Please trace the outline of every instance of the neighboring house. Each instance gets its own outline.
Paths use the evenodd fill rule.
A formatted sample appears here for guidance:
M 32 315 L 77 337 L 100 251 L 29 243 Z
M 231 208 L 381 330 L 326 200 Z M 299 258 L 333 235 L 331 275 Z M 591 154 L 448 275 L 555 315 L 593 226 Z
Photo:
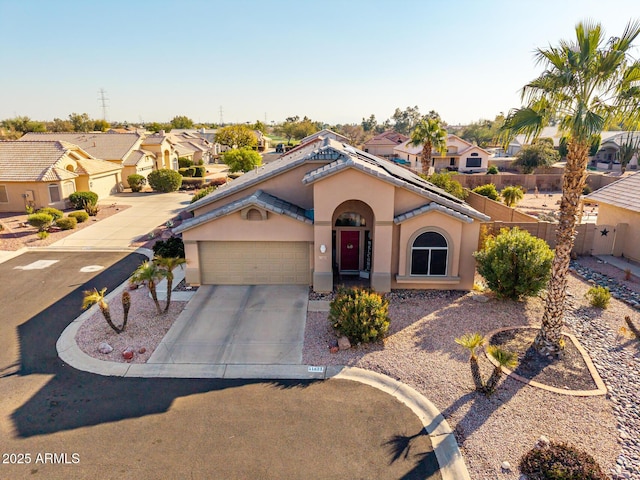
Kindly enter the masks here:
M 257 150 L 261 152 L 262 152 L 269 148 L 270 146 L 271 139 L 264 134 L 264 133 L 259 130 L 252 130 L 252 131 L 256 138 L 257 142 Z
M 316 291 L 330 291 L 340 277 L 351 276 L 367 279 L 371 287 L 383 293 L 393 288 L 472 289 L 475 271 L 473 252 L 477 249 L 481 222 L 489 220 L 487 216 L 398 165 L 331 139 L 322 139 L 322 145 L 301 156 L 279 159 L 246 173 L 185 208 L 194 215 L 172 231 L 183 234 L 187 260 L 186 279 L 189 284 L 311 284 Z
M 388 130 L 371 138 L 364 143 L 364 151 L 383 158 L 390 158 L 395 155 L 394 148 L 410 139 L 407 136 L 399 133 L 392 130 Z
M 324 138 L 328 138 L 344 143 L 349 143 L 349 139 L 345 136 L 326 128 L 315 133 L 303 138 L 299 143 L 304 144 L 314 140 L 320 137 Z
M 188 158 L 196 163 L 202 160 L 204 164 L 212 163 L 214 159 L 221 151 L 219 144 L 213 143 L 206 138 L 204 129 L 196 130 L 188 130 L 182 129 L 180 130 L 173 130 L 168 133 L 169 140 L 174 147 L 180 157 Z M 214 138 L 215 134 L 211 137 Z
M 514 156 L 521 150 L 523 146 L 530 145 L 534 139 L 534 137 L 529 137 L 523 134 L 519 134 L 512 139 L 509 144 L 506 152 L 506 156 Z M 550 126 L 548 127 L 544 127 L 538 136 L 541 139 L 547 138 L 552 140 L 554 148 L 558 149 L 562 135 L 561 135 L 557 126 Z
M 173 153 L 173 148 L 164 135 L 153 135 L 145 136 L 137 132 L 127 133 L 119 133 L 111 131 L 106 133 L 96 132 L 83 133 L 79 132 L 67 133 L 63 132 L 43 133 L 27 133 L 18 140 L 21 141 L 48 141 L 57 140 L 67 142 L 76 145 L 93 157 L 111 162 L 123 167 L 122 178 L 123 186 L 128 187 L 126 180 L 130 174 L 139 174 L 146 178 L 153 169 L 166 168 L 174 168 L 172 156 L 177 164 L 177 156 Z
M 600 170 L 609 170 L 620 171 L 620 147 L 626 143 L 630 143 L 633 145 L 640 146 L 640 132 L 635 132 L 620 131 L 616 132 L 602 132 L 602 136 L 600 148 L 596 154 L 591 160 L 591 165 Z M 627 165 L 627 170 L 636 170 L 638 167 L 638 151 Z
M 585 203 L 598 204 L 597 225 L 602 227 L 595 235 L 594 243 L 597 254 L 610 254 L 627 258 L 633 261 L 640 262 L 640 208 L 640 173 L 635 173 L 599 189 L 584 197 Z
M 16 141 L 0 142 L 0 211 L 11 212 L 24 211 L 27 205 L 35 208 L 50 207 L 65 209 L 69 195 L 77 191 L 93 191 L 101 198 L 119 191 L 122 167 L 113 163 L 96 159 L 77 146 L 63 141 Z
M 449 134 L 447 137 L 447 151 L 444 155 L 434 150 L 431 155 L 430 170 L 437 172 L 442 170 L 457 171 L 461 173 L 479 173 L 487 171 L 490 152 L 455 135 Z M 409 167 L 417 171 L 422 171 L 421 155 L 422 149 L 422 145 L 414 146 L 409 145 L 409 141 L 405 141 L 394 148 L 394 154 L 399 159 L 409 163 Z

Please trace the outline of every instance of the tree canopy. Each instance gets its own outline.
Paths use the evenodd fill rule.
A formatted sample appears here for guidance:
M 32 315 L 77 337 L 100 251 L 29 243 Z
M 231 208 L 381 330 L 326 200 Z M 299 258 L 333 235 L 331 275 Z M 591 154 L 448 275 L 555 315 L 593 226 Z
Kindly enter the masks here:
M 516 159 L 513 163 L 513 165 L 520 166 L 524 174 L 531 174 L 537 168 L 552 165 L 560 160 L 560 155 L 547 141 L 539 141 L 529 145 L 523 146 L 521 150 L 517 152 Z
M 230 172 L 239 172 L 237 171 L 245 172 L 249 171 L 256 167 L 261 165 L 262 161 L 261 155 L 257 152 L 248 148 L 242 148 L 238 149 L 233 149 L 222 153 L 222 162 L 229 166 Z
M 251 128 L 246 125 L 240 124 L 219 128 L 216 132 L 215 138 L 217 143 L 233 149 L 252 148 L 257 147 L 257 137 Z
M 185 116 L 175 116 L 170 122 L 172 128 L 177 129 L 190 129 L 194 128 L 194 122 L 189 117 Z

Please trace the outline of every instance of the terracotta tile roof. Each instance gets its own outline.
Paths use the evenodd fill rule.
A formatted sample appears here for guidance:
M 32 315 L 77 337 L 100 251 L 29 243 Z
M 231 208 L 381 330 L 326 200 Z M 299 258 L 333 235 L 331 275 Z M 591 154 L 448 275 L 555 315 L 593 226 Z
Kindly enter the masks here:
M 0 181 L 11 182 L 50 181 L 56 181 L 76 178 L 78 175 L 63 168 L 62 162 L 66 157 L 69 149 L 60 142 L 55 141 L 45 142 L 37 142 L 1 141 L 0 146 Z
M 640 172 L 633 174 L 625 177 L 598 190 L 584 197 L 592 203 L 603 203 L 636 212 L 640 212 Z
M 106 160 L 123 160 L 138 143 L 142 137 L 137 133 L 119 133 L 111 132 L 103 133 L 99 132 L 83 133 L 28 133 L 19 139 L 19 141 L 49 141 L 56 140 L 65 141 L 78 146 L 95 158 Z

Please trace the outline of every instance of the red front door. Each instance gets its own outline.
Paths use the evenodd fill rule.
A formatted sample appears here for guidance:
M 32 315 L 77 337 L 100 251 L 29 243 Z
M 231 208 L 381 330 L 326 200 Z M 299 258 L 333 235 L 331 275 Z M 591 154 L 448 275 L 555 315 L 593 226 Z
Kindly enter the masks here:
M 340 232 L 341 244 L 340 271 L 359 271 L 359 249 L 360 231 L 343 231 Z

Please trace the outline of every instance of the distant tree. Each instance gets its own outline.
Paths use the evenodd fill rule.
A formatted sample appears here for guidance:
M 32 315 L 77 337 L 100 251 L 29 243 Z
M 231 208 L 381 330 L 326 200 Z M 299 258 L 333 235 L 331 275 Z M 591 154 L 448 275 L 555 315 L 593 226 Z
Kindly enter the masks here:
M 215 138 L 217 143 L 233 149 L 250 148 L 255 148 L 257 145 L 257 137 L 250 127 L 246 125 L 238 124 L 220 128 L 217 130 Z
M 110 129 L 110 125 L 106 120 L 102 119 L 98 119 L 100 120 L 96 120 L 95 119 L 93 131 L 105 132 Z
M 69 115 L 69 119 L 73 126 L 75 132 L 89 132 L 93 130 L 94 126 L 94 121 L 91 120 L 87 113 L 77 114 L 78 113 L 73 113 Z
M 234 149 L 223 152 L 221 157 L 223 162 L 228 165 L 230 173 L 239 171 L 246 172 L 262 164 L 262 156 L 257 152 L 248 148 L 242 148 L 240 149 Z
M 504 123 L 504 115 L 502 114 L 497 115 L 493 121 L 482 119 L 463 128 L 458 134 L 462 138 L 484 148 L 494 143 L 499 134 L 500 129 Z
M 349 144 L 360 148 L 367 139 L 371 137 L 371 134 L 365 131 L 361 125 L 349 124 L 347 125 L 342 125 L 335 128 L 335 131 L 345 136 L 349 139 Z
M 420 173 L 421 177 L 450 194 L 458 198 L 463 199 L 467 196 L 465 191 L 461 184 L 457 181 L 452 179 L 452 172 L 441 172 L 428 176 Z
M 543 141 L 523 146 L 522 149 L 517 152 L 516 159 L 513 163 L 513 165 L 520 166 L 524 174 L 531 174 L 538 167 L 550 166 L 559 161 L 560 157 L 559 153 L 548 142 Z
M 170 122 L 172 128 L 177 129 L 191 129 L 194 127 L 194 123 L 191 119 L 186 116 L 175 116 Z
M 276 127 L 275 132 L 287 138 L 287 142 L 291 144 L 291 139 L 301 139 L 316 132 L 320 129 L 318 124 L 305 116 L 301 121 L 298 115 L 286 118 L 285 122 Z
M 257 120 L 255 124 L 253 124 L 252 128 L 253 130 L 257 130 L 265 134 L 267 133 L 266 126 L 264 123 L 259 120 Z
M 394 122 L 394 131 L 407 135 L 413 130 L 422 118 L 418 106 L 410 107 L 408 106 L 404 111 L 397 108 L 391 118 Z
M 588 151 L 589 156 L 595 156 L 597 153 L 600 147 L 601 141 L 601 135 L 598 133 L 594 134 L 592 134 L 589 139 L 589 153 Z
M 375 132 L 378 125 L 378 123 L 376 119 L 374 114 L 371 114 L 369 118 L 367 119 L 363 118 L 362 121 L 361 125 L 364 131 L 367 132 Z
M 422 172 L 426 173 L 429 167 L 431 156 L 434 149 L 441 153 L 446 152 L 446 148 L 447 132 L 442 127 L 439 120 L 427 118 L 418 122 L 415 128 L 411 133 L 409 145 L 416 146 L 423 146 L 421 154 Z
M 168 123 L 162 123 L 154 122 L 146 125 L 145 128 L 150 131 L 154 133 L 157 133 L 161 131 L 170 132 L 172 128 L 172 125 Z
M 624 173 L 628 164 L 634 155 L 638 155 L 640 152 L 640 136 L 631 132 L 627 132 L 625 137 L 620 146 L 619 157 L 621 168 L 621 172 Z
M 63 120 L 59 118 L 55 118 L 48 126 L 48 130 L 54 132 L 74 132 L 74 127 L 73 123 L 69 120 Z
M 13 118 L 2 121 L 1 125 L 10 132 L 16 132 L 20 134 L 31 132 L 46 132 L 46 127 L 45 123 L 31 120 L 28 116 L 21 116 Z M 18 137 L 22 135 L 17 135 Z

